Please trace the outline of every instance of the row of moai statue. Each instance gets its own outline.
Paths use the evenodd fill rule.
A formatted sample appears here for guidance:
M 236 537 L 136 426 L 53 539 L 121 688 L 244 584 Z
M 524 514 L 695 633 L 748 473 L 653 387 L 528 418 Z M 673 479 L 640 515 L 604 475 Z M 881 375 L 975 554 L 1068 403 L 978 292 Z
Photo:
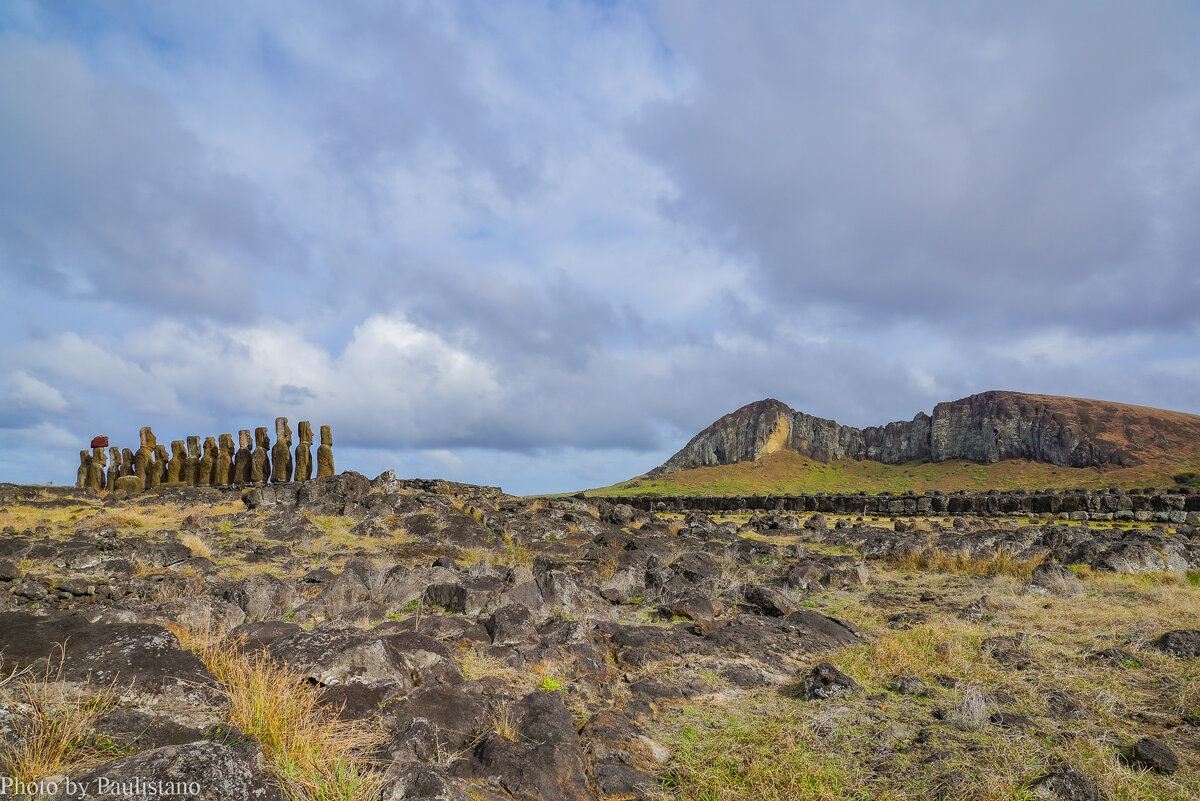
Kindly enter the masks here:
M 313 477 L 312 445 L 313 439 L 311 424 L 302 420 L 298 426 L 299 443 L 295 447 L 293 456 L 292 433 L 286 417 L 275 420 L 276 442 L 272 447 L 267 428 L 239 431 L 239 446 L 235 451 L 232 434 L 204 438 L 202 450 L 200 436 L 172 441 L 170 451 L 158 443 L 150 427 L 140 429 L 140 447 L 136 452 L 111 446 L 106 454 L 107 437 L 93 439 L 91 452 L 81 449 L 77 487 L 99 490 L 139 491 L 152 489 L 163 484 L 198 486 L 218 486 L 306 481 Z M 334 475 L 331 429 L 326 425 L 320 428 L 321 443 L 316 454 L 316 478 Z

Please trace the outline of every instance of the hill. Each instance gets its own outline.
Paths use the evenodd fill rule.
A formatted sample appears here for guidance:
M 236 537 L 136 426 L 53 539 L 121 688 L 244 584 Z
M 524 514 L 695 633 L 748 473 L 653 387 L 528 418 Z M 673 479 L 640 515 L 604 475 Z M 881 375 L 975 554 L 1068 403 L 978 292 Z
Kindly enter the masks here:
M 753 492 L 877 491 L 974 489 L 1173 486 L 1175 475 L 1200 469 L 1200 416 L 1112 402 L 992 390 L 935 406 L 932 415 L 920 412 L 911 420 L 860 429 L 794 410 L 778 400 L 764 399 L 727 414 L 692 438 L 679 452 L 643 477 L 608 488 L 603 492 L 683 494 Z

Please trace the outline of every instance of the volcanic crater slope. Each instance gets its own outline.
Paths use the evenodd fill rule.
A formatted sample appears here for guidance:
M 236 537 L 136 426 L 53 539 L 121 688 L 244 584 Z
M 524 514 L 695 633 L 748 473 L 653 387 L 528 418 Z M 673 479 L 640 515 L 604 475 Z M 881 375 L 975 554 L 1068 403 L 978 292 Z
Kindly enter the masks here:
M 893 465 L 927 460 L 937 462 L 960 460 L 988 464 L 1010 459 L 1021 459 L 1067 467 L 1130 467 L 1200 453 L 1200 416 L 1104 401 L 1002 391 L 990 391 L 935 405 L 932 416 L 920 411 L 913 419 L 860 429 L 796 411 L 774 398 L 754 402 L 726 415 L 692 438 L 679 452 L 647 475 L 655 477 L 690 469 L 735 464 L 789 451 L 823 463 L 841 459 L 870 460 Z

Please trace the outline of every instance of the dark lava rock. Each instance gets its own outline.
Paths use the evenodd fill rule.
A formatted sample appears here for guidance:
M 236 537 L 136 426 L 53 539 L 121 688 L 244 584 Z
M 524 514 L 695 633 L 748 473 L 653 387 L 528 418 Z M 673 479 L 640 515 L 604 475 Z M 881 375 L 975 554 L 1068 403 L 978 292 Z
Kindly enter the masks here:
M 230 745 L 252 742 L 252 738 L 228 724 L 224 724 L 202 728 L 188 726 L 167 717 L 119 706 L 99 718 L 93 726 L 95 732 L 121 747 L 135 751 L 140 751 L 163 746 L 185 744 L 204 740 Z
M 489 708 L 477 688 L 470 685 L 435 685 L 420 686 L 403 698 L 389 702 L 384 708 L 382 715 L 384 728 L 390 735 L 385 749 L 391 761 L 436 763 L 446 755 L 456 753 L 471 743 L 489 721 Z
M 759 584 L 746 586 L 743 591 L 743 596 L 746 602 L 756 607 L 767 615 L 781 617 L 795 612 L 800 608 L 797 600 L 792 595 L 779 589 Z
M 3 670 L 7 673 L 48 659 L 52 671 L 58 672 L 61 657 L 60 679 L 64 681 L 91 681 L 102 686 L 115 681 L 121 687 L 132 685 L 145 692 L 160 692 L 176 687 L 199 690 L 207 697 L 221 696 L 218 683 L 194 654 L 181 648 L 176 636 L 161 626 L 137 623 L 92 623 L 81 615 L 37 617 L 20 612 L 0 613 L 0 651 L 3 655 Z
M 981 652 L 990 656 L 998 662 L 1005 665 L 1020 668 L 1028 665 L 1028 659 L 1029 655 L 1021 639 L 1008 636 L 997 636 L 986 638 L 981 644 Z
M 20 578 L 21 573 L 18 568 L 13 562 L 5 560 L 0 560 L 0 581 L 14 581 Z
M 888 687 L 897 693 L 904 695 L 913 695 L 917 696 L 927 694 L 928 688 L 924 681 L 918 677 L 913 675 L 901 675 L 894 680 Z
M 593 801 L 584 767 L 580 741 L 570 714 L 557 693 L 534 692 L 515 703 L 506 712 L 515 729 L 516 740 L 509 740 L 498 731 L 487 734 L 475 749 L 472 760 L 455 763 L 455 769 L 475 778 L 486 778 L 497 783 L 515 799 L 522 801 Z
M 1062 565 L 1048 562 L 1039 565 L 1032 571 L 1031 580 L 1032 585 L 1048 590 L 1064 598 L 1072 598 L 1084 595 L 1086 590 L 1083 585 L 1069 568 Z
M 84 791 L 61 797 L 76 801 L 119 801 L 151 795 L 171 801 L 281 801 L 284 797 L 275 781 L 264 769 L 261 753 L 256 746 L 228 746 L 213 742 L 195 742 L 158 748 L 106 763 L 90 773 L 72 778 L 74 785 Z M 153 793 L 147 791 L 148 786 L 155 788 Z
M 796 694 L 805 700 L 834 698 L 852 693 L 860 689 L 858 684 L 850 677 L 840 671 L 828 662 L 820 662 L 802 681 Z
M 1116 667 L 1124 668 L 1140 666 L 1140 662 L 1131 652 L 1118 648 L 1106 648 L 1091 655 L 1089 658 L 1098 661 L 1106 661 Z
M 1178 758 L 1169 746 L 1161 740 L 1156 738 L 1145 737 L 1138 741 L 1122 752 L 1123 758 L 1132 765 L 1147 768 L 1154 771 L 1167 774 L 1175 773 L 1179 766 Z
M 237 644 L 239 648 L 252 651 L 257 650 L 264 650 L 272 643 L 286 638 L 301 631 L 301 627 L 294 623 L 279 621 L 260 621 L 241 624 L 228 632 L 226 639 Z
M 694 629 L 697 634 L 703 636 L 710 634 L 715 631 L 717 609 L 711 599 L 701 596 L 690 596 L 676 600 L 667 602 L 659 606 L 659 613 L 667 617 L 682 617 L 694 621 L 695 625 Z
M 325 687 L 355 679 L 361 682 L 396 681 L 407 689 L 434 681 L 462 681 L 455 660 L 446 646 L 427 636 L 413 633 L 404 633 L 380 635 L 355 629 L 321 629 L 302 631 L 269 643 L 268 650 L 274 661 L 287 665 L 293 672 Z
M 1193 657 L 1200 656 L 1200 630 L 1173 630 L 1165 633 L 1152 643 L 1153 647 L 1157 648 L 1173 656 L 1180 657 Z
M 810 610 L 804 610 L 788 614 L 782 621 L 783 628 L 801 637 L 811 648 L 831 648 L 847 645 L 854 645 L 863 643 L 862 632 L 850 623 Z
M 496 610 L 488 619 L 485 624 L 492 643 L 499 646 L 510 646 L 537 642 L 539 637 L 531 615 L 525 606 L 517 604 L 508 604 Z
M 1052 772 L 1036 780 L 1028 787 L 1031 797 L 1040 801 L 1103 801 L 1103 797 L 1093 783 L 1085 775 L 1073 770 Z

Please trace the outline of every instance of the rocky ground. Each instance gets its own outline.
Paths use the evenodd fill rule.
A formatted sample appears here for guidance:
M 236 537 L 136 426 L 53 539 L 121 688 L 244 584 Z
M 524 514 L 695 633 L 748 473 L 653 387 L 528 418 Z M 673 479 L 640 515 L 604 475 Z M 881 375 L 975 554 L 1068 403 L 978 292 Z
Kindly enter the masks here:
M 1200 797 L 1200 539 L 1189 525 L 1065 524 L 1059 520 L 824 517 L 818 514 L 656 514 L 592 499 L 517 499 L 482 487 L 346 475 L 251 490 L 175 489 L 145 496 L 97 496 L 84 491 L 0 486 L 0 760 L 0 795 L 89 798 L 163 797 L 217 799 L 326 798 L 461 799 L 1188 799 Z

